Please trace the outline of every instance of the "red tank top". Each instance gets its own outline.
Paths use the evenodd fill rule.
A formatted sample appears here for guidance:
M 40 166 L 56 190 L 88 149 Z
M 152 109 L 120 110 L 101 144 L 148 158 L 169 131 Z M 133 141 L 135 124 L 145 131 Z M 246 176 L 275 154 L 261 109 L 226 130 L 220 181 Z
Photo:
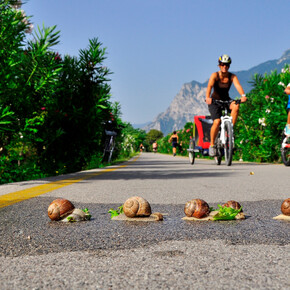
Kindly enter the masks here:
M 228 75 L 228 82 L 225 83 L 221 82 L 218 71 L 217 73 L 218 77 L 214 84 L 214 90 L 212 94 L 212 98 L 219 100 L 224 100 L 222 101 L 230 100 L 229 93 L 230 88 L 232 83 L 231 76 L 232 78 L 232 74 L 230 72 Z

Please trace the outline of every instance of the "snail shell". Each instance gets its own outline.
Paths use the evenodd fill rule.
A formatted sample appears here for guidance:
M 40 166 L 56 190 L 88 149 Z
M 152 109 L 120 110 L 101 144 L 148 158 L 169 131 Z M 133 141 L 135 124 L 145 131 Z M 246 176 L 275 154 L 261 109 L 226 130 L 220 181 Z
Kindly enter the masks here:
M 150 216 L 152 212 L 151 213 L 151 208 L 149 203 L 148 202 L 148 201 L 141 197 L 135 196 L 133 197 L 132 197 L 127 200 L 126 201 L 123 206 L 123 210 L 124 212 L 127 217 L 146 216 Z
M 190 217 L 201 218 L 205 217 L 209 215 L 210 211 L 209 205 L 203 200 L 199 199 L 194 199 L 190 201 L 188 201 L 185 205 L 184 211 L 186 215 L 186 216 Z
M 290 198 L 286 198 L 288 199 L 284 200 L 281 206 L 281 210 L 284 215 L 290 216 Z
M 229 201 L 227 201 L 224 205 L 223 203 L 223 207 L 230 207 L 237 210 L 241 208 L 241 206 L 237 201 L 231 200 Z M 243 211 L 242 209 L 241 212 Z
M 74 206 L 69 200 L 65 199 L 56 199 L 49 205 L 48 210 L 48 215 L 51 220 L 59 220 L 68 215 L 73 211 L 75 207 Z

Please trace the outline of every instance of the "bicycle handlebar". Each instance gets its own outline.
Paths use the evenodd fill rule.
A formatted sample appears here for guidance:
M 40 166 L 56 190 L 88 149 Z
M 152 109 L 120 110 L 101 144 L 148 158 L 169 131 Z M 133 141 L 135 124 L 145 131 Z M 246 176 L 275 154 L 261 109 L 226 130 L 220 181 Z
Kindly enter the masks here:
M 212 97 L 212 103 L 228 104 L 232 104 L 230 103 L 235 102 L 237 104 L 241 104 L 241 99 L 235 100 L 231 100 L 233 99 L 225 101 L 221 100 L 213 99 Z

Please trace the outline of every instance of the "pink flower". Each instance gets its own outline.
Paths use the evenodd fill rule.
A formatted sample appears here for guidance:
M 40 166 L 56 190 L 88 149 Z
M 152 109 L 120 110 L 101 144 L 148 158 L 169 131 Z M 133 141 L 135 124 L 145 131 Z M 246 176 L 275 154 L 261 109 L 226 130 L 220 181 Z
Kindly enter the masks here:
M 267 99 L 271 98 L 267 95 L 264 97 Z
M 43 111 L 47 109 L 44 107 L 42 107 L 41 110 L 43 110 Z
M 190 129 L 187 129 L 186 131 L 187 133 L 190 132 Z

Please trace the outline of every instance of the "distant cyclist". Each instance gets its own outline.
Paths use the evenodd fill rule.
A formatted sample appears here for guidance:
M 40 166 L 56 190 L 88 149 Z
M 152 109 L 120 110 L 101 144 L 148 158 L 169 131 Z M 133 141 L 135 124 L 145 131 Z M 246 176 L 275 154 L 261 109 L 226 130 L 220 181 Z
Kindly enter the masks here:
M 154 141 L 153 145 L 152 143 L 153 152 L 156 153 L 157 151 L 158 145 L 156 141 Z
M 209 156 L 216 156 L 216 149 L 214 143 L 218 133 L 220 124 L 221 123 L 222 109 L 220 104 L 212 102 L 212 98 L 218 100 L 226 101 L 231 100 L 229 92 L 232 82 L 241 96 L 241 102 L 246 102 L 247 99 L 243 89 L 236 75 L 229 72 L 229 68 L 231 63 L 231 58 L 225 54 L 220 56 L 218 60 L 219 71 L 212 74 L 209 80 L 206 93 L 206 100 L 213 123 L 210 134 L 211 140 L 209 150 Z M 231 111 L 232 121 L 234 125 L 237 120 L 239 109 L 239 105 L 232 102 L 229 107 L 229 110 Z M 213 93 L 211 93 L 213 88 Z
M 285 129 L 285 134 L 290 135 L 290 83 L 289 83 L 284 91 L 289 97 L 287 106 L 286 111 L 287 109 L 287 123 Z

